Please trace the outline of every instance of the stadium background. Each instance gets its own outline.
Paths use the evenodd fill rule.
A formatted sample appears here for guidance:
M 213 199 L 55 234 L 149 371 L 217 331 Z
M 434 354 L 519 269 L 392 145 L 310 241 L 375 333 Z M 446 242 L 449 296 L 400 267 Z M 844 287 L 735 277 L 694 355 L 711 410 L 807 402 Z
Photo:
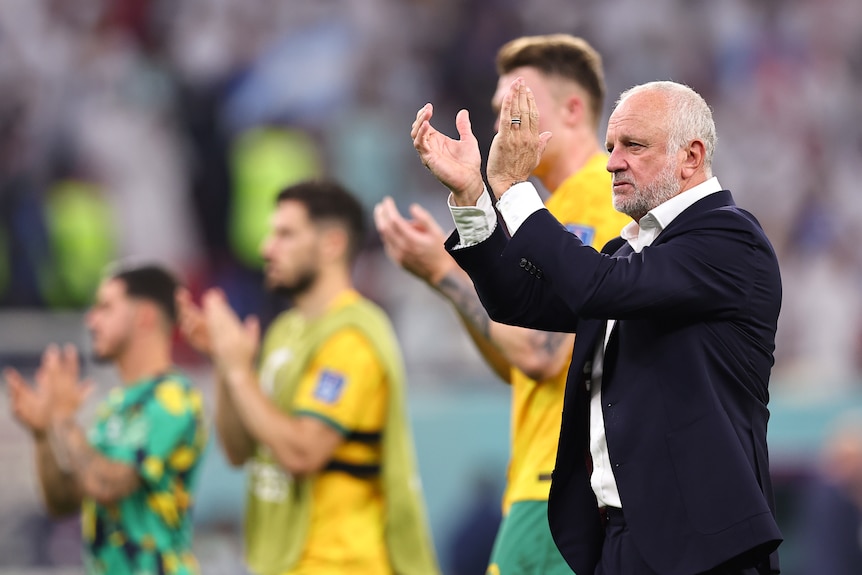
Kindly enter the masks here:
M 416 159 L 407 133 L 417 108 L 433 101 L 437 128 L 453 135 L 455 111 L 468 107 L 484 151 L 494 130 L 489 102 L 496 80 L 492 57 L 503 42 L 520 34 L 567 32 L 586 37 L 604 56 L 609 97 L 606 114 L 621 89 L 657 78 L 691 84 L 713 107 L 720 137 L 714 171 L 740 204 L 757 214 L 779 253 L 785 290 L 772 387 L 771 456 L 778 493 L 785 573 L 800 575 L 804 544 L 798 511 L 806 479 L 817 470 L 819 450 L 833 420 L 844 411 L 862 408 L 862 205 L 858 181 L 862 155 L 862 8 L 856 0 L 587 0 L 292 0 L 3 0 L 0 4 L 0 363 L 31 368 L 48 341 L 70 341 L 87 347 L 80 319 L 103 263 L 121 256 L 159 260 L 176 269 L 195 291 L 220 284 L 240 311 L 271 318 L 280 305 L 261 291 L 255 248 L 265 228 L 273 194 L 279 184 L 322 173 L 342 179 L 369 206 L 391 194 L 402 209 L 418 200 L 448 227 L 443 193 Z M 437 547 L 447 574 L 472 550 L 480 556 L 492 531 L 507 458 L 508 389 L 495 383 L 442 300 L 388 262 L 372 236 L 356 270 L 360 288 L 390 312 L 404 348 L 418 453 Z M 29 442 L 8 414 L 6 393 L 0 395 L 0 574 L 75 573 L 79 558 L 76 521 L 50 521 L 39 506 Z M 215 444 L 208 452 L 196 514 L 196 546 L 206 573 L 241 573 L 242 474 L 227 468 Z M 211 399 L 208 367 L 182 346 L 177 358 Z M 88 365 L 103 390 L 114 382 L 111 371 Z

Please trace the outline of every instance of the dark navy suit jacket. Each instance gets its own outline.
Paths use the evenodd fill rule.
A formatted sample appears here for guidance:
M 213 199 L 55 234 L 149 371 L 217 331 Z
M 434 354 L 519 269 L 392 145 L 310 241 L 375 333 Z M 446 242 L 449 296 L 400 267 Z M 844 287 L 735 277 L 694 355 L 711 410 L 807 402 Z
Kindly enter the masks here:
M 495 321 L 543 330 L 577 333 L 566 389 L 558 449 L 549 502 L 549 521 L 553 537 L 570 566 L 580 575 L 593 574 L 605 535 L 589 480 L 589 396 L 585 383 L 591 372 L 591 361 L 609 318 L 617 321 L 606 349 L 601 394 L 608 450 L 632 540 L 650 567 L 663 575 L 695 575 L 732 559 L 778 573 L 777 548 L 782 539 L 775 520 L 767 448 L 768 388 L 782 288 L 776 256 L 757 219 L 735 205 L 728 190 L 704 197 L 673 220 L 650 245 L 636 255 L 627 244 L 612 254 L 599 253 L 568 232 L 544 209 L 532 214 L 510 239 L 499 224 L 490 238 L 478 245 L 459 249 L 457 231 L 447 242 L 447 248 L 473 280 L 484 306 Z

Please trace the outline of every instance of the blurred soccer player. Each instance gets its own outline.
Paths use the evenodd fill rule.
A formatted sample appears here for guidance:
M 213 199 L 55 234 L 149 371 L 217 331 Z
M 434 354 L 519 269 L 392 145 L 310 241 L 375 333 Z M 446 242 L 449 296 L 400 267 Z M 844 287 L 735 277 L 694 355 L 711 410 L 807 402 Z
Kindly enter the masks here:
M 290 295 L 295 307 L 276 318 L 260 344 L 257 320 L 240 321 L 219 290 L 205 292 L 201 309 L 196 307 L 185 293 L 180 298 L 183 333 L 194 346 L 212 357 L 218 374 L 216 428 L 227 457 L 235 465 L 247 464 L 248 482 L 245 530 L 247 566 L 258 575 L 314 574 L 318 575 L 437 574 L 437 568 L 425 519 L 405 404 L 404 375 L 399 348 L 389 321 L 381 309 L 355 291 L 351 279 L 351 265 L 361 246 L 364 223 L 360 202 L 334 182 L 304 182 L 281 191 L 263 251 L 267 286 L 273 291 Z
M 191 550 L 192 532 L 190 513 L 199 465 L 206 441 L 201 398 L 187 378 L 172 366 L 171 351 L 172 332 L 176 316 L 175 303 L 176 279 L 156 265 L 117 270 L 101 282 L 95 303 L 86 318 L 96 359 L 115 364 L 123 383 L 98 407 L 95 423 L 86 432 L 76 418 L 92 386 L 80 382 L 78 352 L 72 345 L 47 347 L 31 387 L 15 369 L 5 369 L 14 416 L 31 432 L 35 442 L 38 476 L 47 509 L 54 515 L 82 512 L 85 573 L 119 575 L 145 573 L 191 574 L 200 571 Z
M 540 331 L 505 325 L 492 321 L 478 299 L 472 282 L 443 248 L 445 234 L 426 211 L 414 205 L 411 222 L 403 219 L 389 198 L 376 207 L 375 220 L 388 254 L 394 261 L 423 280 L 452 303 L 487 363 L 512 387 L 511 456 L 503 505 L 504 517 L 497 536 L 488 571 L 492 575 L 516 575 L 571 573 L 553 542 L 547 520 L 547 503 L 557 444 L 567 370 L 575 335 Z M 499 82 L 491 104 L 498 111 L 510 83 L 519 76 L 526 78 L 532 88 L 541 112 L 542 129 L 555 134 L 534 174 L 552 194 L 546 206 L 573 234 L 598 249 L 617 235 L 630 219 L 613 209 L 611 198 L 611 176 L 605 169 L 607 154 L 598 142 L 598 126 L 605 92 L 601 58 L 585 40 L 566 35 L 520 37 L 504 45 L 497 54 Z

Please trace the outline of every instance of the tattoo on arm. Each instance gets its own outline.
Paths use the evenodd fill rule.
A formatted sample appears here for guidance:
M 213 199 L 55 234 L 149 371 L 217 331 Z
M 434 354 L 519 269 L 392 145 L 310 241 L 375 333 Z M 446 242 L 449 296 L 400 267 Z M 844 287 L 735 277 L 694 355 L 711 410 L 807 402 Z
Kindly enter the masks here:
M 74 478 L 62 470 L 52 447 L 49 432 L 37 437 L 36 446 L 36 460 L 39 479 L 41 489 L 47 509 L 53 515 L 60 516 L 76 512 L 80 508 L 81 494 L 78 483 Z
M 63 472 L 73 476 L 78 482 L 85 494 L 102 503 L 113 502 L 129 494 L 138 487 L 140 480 L 135 469 L 129 465 L 107 459 L 91 447 L 83 430 L 71 417 L 54 423 L 50 430 L 50 443 L 59 467 Z
M 490 339 L 490 318 L 480 301 L 473 286 L 467 284 L 451 274 L 449 274 L 440 281 L 437 288 L 445 297 L 451 301 L 460 314 L 476 328 L 486 339 Z
M 543 353 L 550 357 L 555 356 L 564 342 L 569 336 L 569 334 L 553 332 L 539 332 L 537 331 L 532 339 L 534 349 L 538 352 Z

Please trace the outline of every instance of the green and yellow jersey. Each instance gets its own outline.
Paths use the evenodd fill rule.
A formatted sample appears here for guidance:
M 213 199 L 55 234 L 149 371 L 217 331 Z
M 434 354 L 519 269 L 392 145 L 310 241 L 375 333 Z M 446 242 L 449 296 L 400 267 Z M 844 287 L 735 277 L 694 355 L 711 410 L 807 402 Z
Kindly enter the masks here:
M 568 365 L 568 361 L 558 375 L 543 381 L 534 381 L 514 367 L 511 376 L 513 404 L 511 422 L 511 454 L 508 471 L 508 481 L 503 503 L 504 514 L 508 513 L 513 502 L 529 500 L 546 500 L 549 494 L 551 474 L 554 466 Z M 595 154 L 582 169 L 563 182 L 552 194 L 546 203 L 547 210 L 571 232 L 597 249 L 601 249 L 606 242 L 618 236 L 630 218 L 613 209 L 611 176 L 606 167 L 607 157 L 603 154 Z
M 192 540 L 191 508 L 200 464 L 207 441 L 201 397 L 185 376 L 175 373 L 144 380 L 130 386 L 114 389 L 97 410 L 96 420 L 88 433 L 89 443 L 106 457 L 135 467 L 141 480 L 141 488 L 114 504 L 104 506 L 86 497 L 82 504 L 82 527 L 85 550 L 84 557 L 86 572 L 91 575 L 157 574 L 186 575 L 199 572 L 197 562 L 191 552 Z

